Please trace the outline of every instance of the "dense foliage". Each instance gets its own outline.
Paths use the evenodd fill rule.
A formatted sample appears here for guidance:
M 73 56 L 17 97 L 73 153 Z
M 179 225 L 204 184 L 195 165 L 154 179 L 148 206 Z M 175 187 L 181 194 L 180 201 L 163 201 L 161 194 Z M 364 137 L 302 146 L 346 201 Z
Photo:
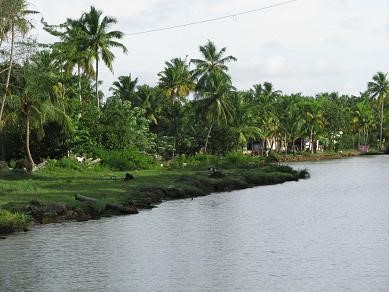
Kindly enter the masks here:
M 341 95 L 337 93 L 321 93 L 314 96 L 305 96 L 301 94 L 284 94 L 269 82 L 253 85 L 252 89 L 241 91 L 235 89 L 227 65 L 238 60 L 227 54 L 227 48 L 218 49 L 211 40 L 200 47 L 201 58 L 191 60 L 176 58 L 166 62 L 166 66 L 158 73 L 159 81 L 157 86 L 142 84 L 130 74 L 120 77 L 113 83 L 109 93 L 100 92 L 99 66 L 104 63 L 111 71 L 114 58 L 112 47 L 128 51 L 120 42 L 124 35 L 121 31 L 110 30 L 117 20 L 92 7 L 77 19 L 67 19 L 64 23 L 57 25 L 44 24 L 44 29 L 57 38 L 57 42 L 50 44 L 37 44 L 29 39 L 30 24 L 29 17 L 35 11 L 29 11 L 25 0 L 4 1 L 0 2 L 0 50 L 5 53 L 0 55 L 0 150 L 1 160 L 9 161 L 26 157 L 33 164 L 43 159 L 64 157 L 70 153 L 99 159 L 116 169 L 146 168 L 157 164 L 157 160 L 169 160 L 175 157 L 177 166 L 192 161 L 195 165 L 200 159 L 198 153 L 221 154 L 235 152 L 224 158 L 231 163 L 235 159 L 242 160 L 237 151 L 244 152 L 248 146 L 254 154 L 263 155 L 270 149 L 277 152 L 316 151 L 320 148 L 332 150 L 357 148 L 364 144 L 383 149 L 389 136 L 389 83 L 387 74 L 380 72 L 374 75 L 365 92 L 357 96 Z M 204 155 L 204 159 L 215 157 Z

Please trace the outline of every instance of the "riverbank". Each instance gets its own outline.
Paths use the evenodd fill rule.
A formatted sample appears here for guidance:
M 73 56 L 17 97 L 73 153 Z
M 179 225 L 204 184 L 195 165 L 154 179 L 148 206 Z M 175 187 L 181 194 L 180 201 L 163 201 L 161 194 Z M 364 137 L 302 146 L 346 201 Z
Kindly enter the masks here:
M 276 155 L 276 157 L 277 161 L 281 162 L 285 162 L 308 161 L 315 161 L 326 160 L 339 159 L 358 156 L 361 155 L 365 155 L 360 152 L 355 150 L 346 150 L 348 151 L 328 152 L 319 152 L 312 154 L 307 152 L 294 154 L 290 154 Z
M 0 176 L 0 208 L 18 214 L 28 215 L 34 223 L 42 224 L 60 222 L 67 220 L 83 221 L 108 216 L 127 214 L 137 214 L 140 210 L 153 208 L 159 203 L 165 200 L 191 198 L 207 195 L 213 192 L 221 192 L 247 188 L 262 185 L 274 184 L 297 180 L 307 175 L 305 171 L 298 171 L 286 166 L 268 164 L 268 165 L 229 169 L 210 173 L 208 169 L 169 169 L 145 170 L 130 172 L 134 179 L 124 180 L 126 172 L 115 172 L 99 167 L 95 167 L 78 169 L 46 168 L 32 174 L 14 171 L 3 172 Z M 12 231 L 20 231 L 20 228 L 13 230 L 1 225 L 2 221 L 0 217 L 0 233 L 8 233 Z

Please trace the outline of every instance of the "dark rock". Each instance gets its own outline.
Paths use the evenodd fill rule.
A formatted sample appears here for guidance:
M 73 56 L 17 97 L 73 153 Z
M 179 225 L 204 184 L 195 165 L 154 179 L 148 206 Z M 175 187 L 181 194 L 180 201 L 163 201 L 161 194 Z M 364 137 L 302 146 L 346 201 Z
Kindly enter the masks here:
M 166 197 L 172 199 L 188 198 L 189 196 L 183 191 L 173 186 L 168 186 L 165 191 L 166 193 Z
M 225 177 L 225 175 L 222 171 L 218 170 L 214 170 L 216 171 L 210 172 L 209 177 L 212 178 L 221 178 Z
M 0 235 L 0 240 L 4 240 L 8 237 L 1 236 Z
M 66 206 L 62 203 L 50 203 L 46 205 L 36 200 L 32 200 L 27 210 L 30 215 L 37 221 L 42 224 L 57 223 L 63 222 L 67 216 L 67 210 Z
M 157 206 L 153 205 L 153 199 L 150 197 L 146 197 L 144 198 L 138 199 L 134 201 L 134 203 L 137 208 L 144 209 L 151 209 L 156 207 Z
M 24 170 L 30 173 L 32 172 L 33 166 L 27 159 L 20 159 L 22 160 L 17 160 L 15 165 L 15 169 L 20 170 Z
M 9 169 L 8 164 L 4 161 L 0 161 L 0 171 L 8 171 Z
M 135 179 L 134 178 L 134 176 L 132 174 L 128 173 L 126 173 L 125 176 L 124 181 L 127 181 Z

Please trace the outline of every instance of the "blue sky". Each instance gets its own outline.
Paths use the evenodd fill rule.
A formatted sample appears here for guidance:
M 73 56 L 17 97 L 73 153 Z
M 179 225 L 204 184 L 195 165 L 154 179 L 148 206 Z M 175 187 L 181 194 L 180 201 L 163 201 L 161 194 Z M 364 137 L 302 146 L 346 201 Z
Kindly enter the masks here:
M 366 84 L 377 71 L 389 71 L 389 0 L 300 0 L 289 5 L 231 19 L 173 30 L 135 36 L 127 36 L 123 41 L 130 52 L 125 56 L 117 50 L 114 76 L 106 69 L 102 70 L 103 89 L 107 90 L 118 76 L 128 74 L 139 77 L 140 83 L 157 84 L 157 73 L 163 69 L 165 61 L 175 57 L 182 57 L 199 58 L 198 46 L 210 39 L 219 47 L 228 47 L 228 53 L 238 58 L 238 62 L 230 65 L 230 70 L 235 86 L 240 89 L 249 89 L 253 84 L 267 81 L 272 82 L 276 88 L 288 93 L 295 92 L 311 95 L 325 91 L 337 91 L 348 94 L 356 94 L 366 89 Z M 79 1 L 73 0 L 30 0 L 31 7 L 41 12 L 46 21 L 53 24 L 64 22 L 67 17 L 77 18 L 92 5 L 101 10 L 107 15 L 118 17 L 119 24 L 115 28 L 127 33 L 184 23 L 236 13 L 278 3 L 285 0 L 199 0 L 195 1 L 185 0 L 110 0 Z M 53 39 L 42 31 L 37 19 L 37 36 L 40 41 L 49 41 Z

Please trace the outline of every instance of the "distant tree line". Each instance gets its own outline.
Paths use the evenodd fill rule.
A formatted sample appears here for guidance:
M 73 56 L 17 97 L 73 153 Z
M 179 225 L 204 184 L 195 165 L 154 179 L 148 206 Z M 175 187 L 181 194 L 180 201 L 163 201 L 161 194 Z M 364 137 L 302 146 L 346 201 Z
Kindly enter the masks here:
M 94 156 L 111 151 L 135 151 L 170 159 L 182 154 L 190 155 L 196 153 L 221 153 L 244 150 L 249 143 L 261 143 L 261 154 L 267 149 L 287 152 L 316 151 L 317 140 L 326 149 L 334 150 L 356 148 L 365 143 L 383 149 L 389 136 L 389 82 L 387 73 L 377 72 L 360 96 L 340 95 L 336 93 L 321 93 L 315 96 L 305 96 L 300 93 L 284 94 L 270 83 L 255 84 L 251 89 L 242 91 L 235 89 L 227 66 L 238 59 L 228 54 L 226 48 L 218 49 L 211 40 L 200 47 L 201 59 L 189 59 L 175 58 L 165 63 L 165 67 L 158 74 L 159 81 L 157 86 L 142 84 L 130 74 L 118 77 L 106 95 L 100 89 L 99 71 L 103 64 L 112 70 L 115 57 L 111 49 L 118 48 L 126 54 L 127 48 L 120 42 L 124 35 L 121 31 L 112 30 L 117 20 L 92 7 L 77 19 L 67 19 L 63 24 L 51 25 L 43 22 L 45 30 L 57 38 L 56 42 L 49 44 L 39 44 L 30 39 L 30 32 L 33 27 L 29 17 L 37 12 L 29 10 L 25 0 L 0 0 L 0 152 L 2 161 L 26 157 L 32 164 L 47 157 L 56 158 L 65 156 L 68 152 Z

